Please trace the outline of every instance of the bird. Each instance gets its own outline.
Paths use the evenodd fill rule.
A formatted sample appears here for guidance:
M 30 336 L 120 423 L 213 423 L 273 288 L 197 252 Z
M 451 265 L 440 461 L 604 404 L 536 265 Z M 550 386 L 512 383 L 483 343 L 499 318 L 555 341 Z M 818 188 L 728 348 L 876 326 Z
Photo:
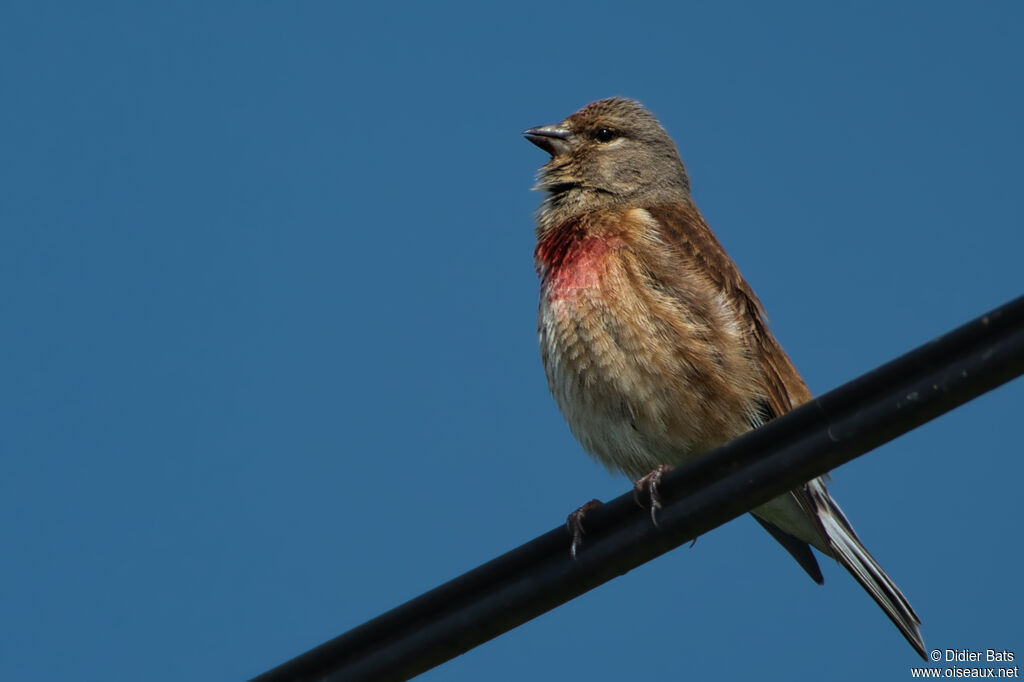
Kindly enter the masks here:
M 537 216 L 534 262 L 540 281 L 538 340 L 548 386 L 575 439 L 599 462 L 649 488 L 653 514 L 657 501 L 656 485 L 664 471 L 692 460 L 812 399 L 811 391 L 770 330 L 763 305 L 709 227 L 691 195 L 690 180 L 675 143 L 653 114 L 633 98 L 613 97 L 592 102 L 557 124 L 529 128 L 523 136 L 551 156 L 538 172 L 535 188 L 544 193 Z M 752 510 L 753 517 L 790 553 L 817 584 L 824 579 L 811 547 L 836 560 L 860 583 L 921 657 L 927 660 L 919 618 L 904 595 L 867 550 L 827 488 L 821 476 Z M 569 517 L 577 525 L 596 500 Z M 581 525 L 574 532 L 572 550 L 575 557 Z

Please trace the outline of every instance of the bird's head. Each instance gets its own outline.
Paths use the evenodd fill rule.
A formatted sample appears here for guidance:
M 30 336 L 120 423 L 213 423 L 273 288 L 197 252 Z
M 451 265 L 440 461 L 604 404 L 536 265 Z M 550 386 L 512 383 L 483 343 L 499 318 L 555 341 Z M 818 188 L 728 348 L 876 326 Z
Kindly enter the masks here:
M 686 172 L 674 143 L 657 119 L 639 103 L 630 99 L 616 97 L 593 102 L 557 124 L 532 128 L 523 132 L 527 139 L 551 155 L 551 159 L 540 169 L 536 188 L 548 192 L 547 208 L 569 213 L 621 205 L 641 205 L 677 201 L 688 196 L 689 184 Z

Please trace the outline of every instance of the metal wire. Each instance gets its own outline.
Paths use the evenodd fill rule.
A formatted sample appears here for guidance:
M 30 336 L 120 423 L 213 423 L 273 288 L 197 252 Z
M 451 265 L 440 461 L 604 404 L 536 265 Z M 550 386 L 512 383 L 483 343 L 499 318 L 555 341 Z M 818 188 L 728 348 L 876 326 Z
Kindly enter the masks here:
M 561 526 L 255 678 L 258 682 L 312 680 L 406 680 L 497 636 L 740 515 L 790 489 L 828 471 L 1024 373 L 1024 295 L 836 389 L 689 464 L 667 474 L 659 488 L 663 505 L 656 528 L 647 512 L 637 506 L 630 492 L 587 514 L 585 543 L 577 562 L 570 558 L 568 530 Z

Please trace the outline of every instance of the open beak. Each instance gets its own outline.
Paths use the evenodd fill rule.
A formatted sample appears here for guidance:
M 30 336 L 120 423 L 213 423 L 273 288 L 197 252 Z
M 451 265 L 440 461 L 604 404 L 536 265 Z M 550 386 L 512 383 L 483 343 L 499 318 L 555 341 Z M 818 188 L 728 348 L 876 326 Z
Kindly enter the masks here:
M 546 126 L 541 126 L 529 129 L 522 133 L 528 140 L 553 156 L 553 157 L 561 154 L 567 154 L 571 148 L 568 138 L 570 137 L 570 131 L 555 125 L 550 125 Z

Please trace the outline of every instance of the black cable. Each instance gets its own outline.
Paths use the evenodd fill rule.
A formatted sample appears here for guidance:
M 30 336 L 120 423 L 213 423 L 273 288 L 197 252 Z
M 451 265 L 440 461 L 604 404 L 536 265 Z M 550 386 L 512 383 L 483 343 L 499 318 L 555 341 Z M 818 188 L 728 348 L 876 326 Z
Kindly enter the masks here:
M 387 612 L 255 678 L 258 682 L 312 680 L 406 680 L 497 636 L 740 515 L 782 493 L 832 469 L 1024 373 L 1024 295 L 991 312 L 848 383 L 685 466 L 666 474 L 659 489 L 664 507 L 658 514 L 658 528 L 629 492 L 587 514 L 585 539 L 577 562 L 570 559 L 568 531 L 562 526 Z

